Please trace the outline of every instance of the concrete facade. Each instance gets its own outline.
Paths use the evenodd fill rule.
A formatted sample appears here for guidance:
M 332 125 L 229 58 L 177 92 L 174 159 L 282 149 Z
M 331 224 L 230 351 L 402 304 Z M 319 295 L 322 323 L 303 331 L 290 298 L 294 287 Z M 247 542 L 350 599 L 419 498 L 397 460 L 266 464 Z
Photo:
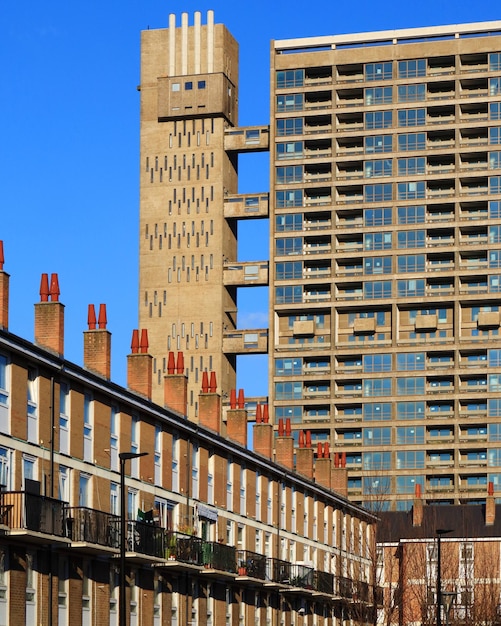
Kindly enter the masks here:
M 159 86 L 162 81 L 174 81 L 182 92 L 185 80 L 194 85 L 191 42 L 205 27 L 188 25 L 186 14 L 178 28 L 173 17 L 167 30 L 145 32 L 143 46 L 144 73 L 142 142 L 141 323 L 152 328 L 152 348 L 159 377 L 167 342 L 172 346 L 174 329 L 196 375 L 208 368 L 207 359 L 221 359 L 223 402 L 234 379 L 235 354 L 268 352 L 270 416 L 276 435 L 289 418 L 295 451 L 300 449 L 300 432 L 308 429 L 313 447 L 327 444 L 347 472 L 349 498 L 366 505 L 409 509 L 417 484 L 428 502 L 455 503 L 483 501 L 488 481 L 501 491 L 500 398 L 501 352 L 500 327 L 501 109 L 501 23 L 496 22 L 277 41 L 271 43 L 271 110 L 269 127 L 238 128 L 235 116 L 213 110 L 215 167 L 207 175 L 217 194 L 207 210 L 220 212 L 208 241 L 223 251 L 210 257 L 217 266 L 205 273 L 204 310 L 214 311 L 204 322 L 205 342 L 191 311 L 201 309 L 192 292 L 202 285 L 185 281 L 192 252 L 159 251 L 155 224 L 166 233 L 177 232 L 178 250 L 183 250 L 192 219 L 186 199 L 192 187 L 184 178 L 161 184 L 154 159 L 164 160 L 161 141 L 174 142 L 166 160 L 190 158 L 182 138 L 198 120 L 191 98 Z M 238 219 L 270 217 L 270 262 L 237 264 L 234 257 Z M 236 308 L 238 286 L 270 284 L 269 329 L 238 329 L 237 318 L 224 307 L 231 301 Z M 236 194 L 236 158 L 241 151 L 270 149 L 270 193 Z M 150 212 L 153 194 L 165 209 L 176 184 L 178 206 L 162 223 Z M 178 67 L 179 37 L 184 42 L 186 79 Z M 162 113 L 145 102 L 156 102 L 156 93 L 166 93 Z M 167 306 L 151 305 L 153 294 L 166 294 Z M 196 420 L 197 405 L 190 396 L 188 414 Z M 225 41 L 228 57 L 235 49 L 228 35 Z M 150 57 L 159 60 L 154 72 L 148 71 Z

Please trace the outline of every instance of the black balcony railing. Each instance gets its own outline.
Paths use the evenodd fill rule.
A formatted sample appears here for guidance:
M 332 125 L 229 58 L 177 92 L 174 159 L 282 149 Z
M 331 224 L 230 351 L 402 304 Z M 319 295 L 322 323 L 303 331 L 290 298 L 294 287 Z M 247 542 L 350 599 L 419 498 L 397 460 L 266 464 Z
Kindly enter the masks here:
M 66 522 L 67 536 L 74 542 L 81 542 L 90 543 L 117 549 L 119 548 L 120 536 L 120 517 L 105 512 L 84 507 L 66 507 Z
M 236 551 L 235 547 L 215 542 L 203 542 L 202 549 L 203 553 L 202 557 L 204 566 L 215 569 L 232 573 L 237 573 L 236 558 Z
M 354 592 L 353 581 L 349 578 L 343 577 L 339 577 L 337 581 L 337 591 L 339 595 L 343 598 L 348 599 L 352 599 Z
M 167 559 L 195 565 L 203 565 L 203 542 L 201 538 L 180 533 L 168 532 L 166 535 L 166 542 L 165 555 Z
M 355 583 L 355 589 L 354 598 L 360 601 L 367 603 L 369 600 L 369 583 L 359 581 Z
M 318 592 L 332 595 L 334 592 L 334 576 L 332 573 L 319 571 L 315 570 L 313 577 L 313 588 Z
M 26 530 L 60 537 L 64 536 L 65 527 L 64 520 L 65 516 L 64 507 L 64 502 L 45 496 L 23 492 L 6 491 L 1 493 L 1 506 L 3 523 L 13 530 Z
M 266 556 L 254 552 L 243 550 L 238 550 L 237 554 L 238 574 L 242 576 L 247 576 L 263 580 L 266 578 Z
M 144 522 L 128 520 L 126 531 L 126 551 L 131 552 L 138 553 L 160 558 L 165 558 L 165 530 L 158 526 Z
M 295 587 L 298 587 L 306 589 L 314 589 L 314 569 L 305 565 L 299 564 L 291 564 L 291 575 L 290 584 Z
M 266 575 L 267 579 L 273 582 L 284 584 L 290 584 L 291 576 L 291 564 L 290 562 L 275 558 L 267 558 L 267 570 Z

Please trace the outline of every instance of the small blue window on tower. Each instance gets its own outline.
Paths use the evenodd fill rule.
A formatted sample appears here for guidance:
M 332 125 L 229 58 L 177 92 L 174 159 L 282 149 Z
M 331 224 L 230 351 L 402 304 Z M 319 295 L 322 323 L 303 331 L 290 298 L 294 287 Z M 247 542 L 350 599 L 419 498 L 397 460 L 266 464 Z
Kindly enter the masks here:
M 198 89 L 205 89 L 206 87 L 206 81 L 204 80 L 199 80 L 198 83 Z
M 184 87 L 185 85 L 185 90 L 192 90 L 193 88 L 193 82 L 191 81 L 186 81 Z

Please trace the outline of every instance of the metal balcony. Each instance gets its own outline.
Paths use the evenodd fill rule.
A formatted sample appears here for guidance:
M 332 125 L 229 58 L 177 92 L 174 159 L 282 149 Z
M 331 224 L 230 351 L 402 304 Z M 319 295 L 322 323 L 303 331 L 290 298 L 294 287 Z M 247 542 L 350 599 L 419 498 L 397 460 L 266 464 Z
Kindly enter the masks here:
M 126 523 L 126 558 L 132 561 L 145 562 L 158 559 L 163 561 L 165 558 L 165 530 L 162 528 L 153 524 L 137 521 L 128 520 Z
M 65 503 L 59 500 L 45 496 L 23 492 L 8 491 L 1 493 L 0 508 L 4 524 L 8 529 L 9 536 L 13 537 L 18 536 L 37 543 L 58 541 L 68 543 L 65 533 Z
M 243 550 L 237 550 L 238 575 L 258 579 L 264 581 L 266 578 L 266 557 L 260 554 L 254 552 Z
M 67 537 L 70 539 L 72 548 L 78 548 L 84 551 L 99 552 L 108 549 L 114 552 L 118 552 L 120 544 L 120 517 L 105 512 L 84 507 L 65 507 L 65 521 Z

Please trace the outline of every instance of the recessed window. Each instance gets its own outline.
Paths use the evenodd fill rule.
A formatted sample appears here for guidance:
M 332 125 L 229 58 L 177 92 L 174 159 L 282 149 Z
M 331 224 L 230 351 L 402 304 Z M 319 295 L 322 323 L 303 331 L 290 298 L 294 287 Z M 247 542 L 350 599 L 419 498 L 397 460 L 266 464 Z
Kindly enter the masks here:
M 173 92 L 177 92 L 180 91 L 180 83 L 172 83 L 172 85 L 171 87 Z
M 184 83 L 185 90 L 192 90 L 193 88 L 193 83 L 192 81 L 188 81 Z
M 198 89 L 205 89 L 206 87 L 206 82 L 205 80 L 201 80 L 199 81 L 198 82 Z

